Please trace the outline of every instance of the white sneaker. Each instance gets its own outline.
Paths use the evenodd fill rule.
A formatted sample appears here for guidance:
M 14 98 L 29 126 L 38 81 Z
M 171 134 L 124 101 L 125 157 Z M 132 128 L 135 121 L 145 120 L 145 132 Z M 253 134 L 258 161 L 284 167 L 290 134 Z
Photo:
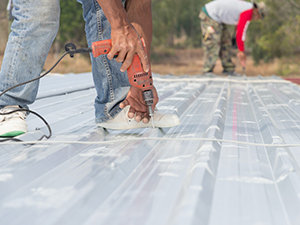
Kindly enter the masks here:
M 128 113 L 130 106 L 126 106 L 118 115 L 112 119 L 102 123 L 97 123 L 98 126 L 101 127 L 109 129 L 121 130 L 126 129 L 130 129 L 143 128 L 152 127 L 152 123 L 151 120 L 146 124 L 141 121 L 142 122 L 136 122 L 134 118 L 132 119 L 128 118 Z M 176 114 L 163 114 L 156 112 L 154 112 L 153 119 L 154 127 L 162 127 L 160 128 L 172 127 L 176 126 L 180 124 L 180 121 Z
M 0 115 L 0 137 L 12 137 L 17 136 L 23 134 L 27 132 L 27 125 L 25 120 L 26 116 L 26 112 L 20 111 L 14 113 L 6 115 Z M 7 106 L 1 109 L 0 108 L 0 113 L 5 113 L 13 111 L 17 109 L 20 109 L 20 107 L 16 105 L 12 105 L 14 106 Z

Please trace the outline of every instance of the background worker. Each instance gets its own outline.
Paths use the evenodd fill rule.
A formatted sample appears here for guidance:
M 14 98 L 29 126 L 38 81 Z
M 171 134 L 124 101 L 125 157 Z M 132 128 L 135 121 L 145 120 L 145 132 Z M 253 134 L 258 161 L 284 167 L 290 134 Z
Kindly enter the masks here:
M 262 2 L 256 3 L 252 3 L 239 0 L 215 0 L 206 4 L 202 9 L 199 15 L 201 22 L 201 28 L 203 36 L 202 43 L 204 51 L 204 61 L 203 74 L 213 72 L 214 67 L 217 60 L 220 56 L 223 68 L 223 74 L 228 75 L 235 75 L 235 65 L 231 59 L 231 36 L 226 25 L 236 25 L 236 39 L 239 52 L 236 54 L 242 67 L 245 68 L 246 64 L 246 57 L 244 43 L 247 29 L 251 20 L 263 19 L 267 11 L 266 5 Z
M 89 47 L 94 42 L 107 39 L 112 39 L 112 48 L 109 54 L 95 58 L 91 56 L 92 66 L 92 72 L 97 93 L 95 101 L 95 119 L 98 126 L 106 128 L 123 129 L 146 127 L 149 121 L 148 108 L 144 102 L 141 90 L 130 86 L 126 71 L 131 64 L 134 55 L 138 54 L 146 72 L 150 70 L 150 64 L 149 57 L 152 34 L 151 0 L 99 0 L 95 1 L 85 0 L 77 0 L 83 5 L 83 14 L 86 25 L 85 30 Z M 51 45 L 57 33 L 59 26 L 60 9 L 59 0 L 33 0 L 29 1 L 19 0 L 14 0 L 13 15 L 15 19 L 11 27 L 12 31 L 7 44 L 0 74 L 0 92 L 8 88 L 39 76 L 41 72 Z M 35 101 L 38 89 L 38 80 L 11 90 L 0 97 L 0 112 L 8 112 L 20 108 L 26 108 Z M 25 112 L 17 112 L 6 116 L 0 115 L 0 136 L 15 136 L 27 132 L 26 116 Z M 155 112 L 153 117 L 155 126 L 161 126 L 161 122 L 165 127 L 174 126 L 180 124 L 177 116 L 169 114 L 163 115 Z M 153 86 L 154 101 L 153 110 L 158 101 L 156 89 Z M 144 50 L 141 40 L 141 36 L 145 39 L 148 55 Z M 113 60 L 114 54 L 118 54 L 117 58 Z M 128 117 L 136 119 L 130 121 Z

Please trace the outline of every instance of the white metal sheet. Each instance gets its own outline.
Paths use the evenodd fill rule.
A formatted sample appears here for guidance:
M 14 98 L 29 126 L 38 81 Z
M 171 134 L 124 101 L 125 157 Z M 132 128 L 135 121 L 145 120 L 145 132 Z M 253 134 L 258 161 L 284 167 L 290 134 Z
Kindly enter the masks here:
M 179 77 L 154 75 L 154 81 L 160 97 L 158 106 L 159 111 L 178 114 L 182 125 L 167 129 L 142 129 L 118 131 L 104 130 L 95 126 L 93 104 L 95 93 L 90 73 L 45 77 L 41 82 L 39 98 L 30 108 L 43 115 L 52 127 L 53 135 L 51 139 L 34 144 L 27 143 L 36 140 L 47 131 L 42 121 L 30 114 L 27 120 L 30 132 L 20 137 L 24 142 L 0 143 L 0 222 L 5 225 L 16 224 L 70 224 L 151 225 L 182 224 L 186 225 L 205 224 L 212 225 L 233 224 L 281 224 L 295 225 L 300 223 L 300 87 L 277 77 L 223 77 L 185 76 Z

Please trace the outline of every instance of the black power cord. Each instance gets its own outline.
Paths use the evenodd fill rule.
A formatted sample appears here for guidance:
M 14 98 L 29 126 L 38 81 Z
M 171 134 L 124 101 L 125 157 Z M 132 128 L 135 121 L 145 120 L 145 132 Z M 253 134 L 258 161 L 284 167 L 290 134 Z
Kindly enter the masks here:
M 24 85 L 28 83 L 33 82 L 44 77 L 52 71 L 67 54 L 69 54 L 72 59 L 76 53 L 87 53 L 92 52 L 92 48 L 86 48 L 76 49 L 76 47 L 73 43 L 69 43 L 65 45 L 65 52 L 50 69 L 43 74 L 38 77 L 16 85 L 11 87 L 0 93 L 0 97 L 7 92 L 17 87 Z M 39 141 L 45 138 L 49 139 L 52 135 L 52 131 L 50 126 L 47 122 L 42 116 L 35 112 L 28 109 L 22 108 L 15 110 L 5 113 L 0 113 L 0 115 L 8 115 L 19 111 L 23 111 L 31 113 L 35 115 L 41 119 L 45 124 L 47 127 L 49 131 L 49 135 L 43 135 L 37 140 Z M 9 138 L 4 140 L 5 141 L 12 140 L 17 141 L 21 141 L 21 140 L 14 138 Z

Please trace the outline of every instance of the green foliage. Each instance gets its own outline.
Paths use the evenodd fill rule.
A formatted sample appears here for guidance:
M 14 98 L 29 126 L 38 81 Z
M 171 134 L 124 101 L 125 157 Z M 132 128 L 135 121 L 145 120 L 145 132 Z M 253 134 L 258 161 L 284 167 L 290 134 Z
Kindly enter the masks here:
M 153 38 L 153 44 L 156 45 L 172 45 L 173 43 L 174 36 L 176 32 L 176 26 L 178 22 L 178 15 L 183 1 L 179 0 L 163 0 L 165 1 L 157 0 L 153 0 L 152 3 L 152 14 L 154 19 L 153 20 L 153 29 L 154 33 Z
M 201 32 L 200 24 L 200 20 L 198 16 L 201 10 L 201 8 L 205 5 L 204 1 L 192 0 L 186 0 L 185 3 L 184 7 L 182 11 L 179 16 L 179 18 L 177 30 L 178 30 L 177 35 L 180 36 L 183 29 L 186 34 L 187 34 L 187 39 L 186 44 L 194 47 L 197 46 L 201 46 L 202 35 Z
M 269 10 L 269 14 L 264 21 L 252 21 L 248 29 L 246 47 L 250 49 L 256 64 L 261 60 L 268 61 L 276 57 L 278 57 L 290 55 L 300 50 L 300 0 L 267 0 L 263 0 L 267 5 Z M 152 0 L 153 30 L 153 47 L 178 47 L 182 48 L 193 47 L 197 47 L 201 46 L 201 41 L 202 37 L 198 15 L 201 9 L 209 0 Z M 62 44 L 72 41 L 79 45 L 85 46 L 86 42 L 84 28 L 84 22 L 82 16 L 82 8 L 80 4 L 73 0 L 64 0 L 60 1 L 61 7 L 61 23 L 58 40 Z
M 68 42 L 74 42 L 79 45 L 82 46 L 86 46 L 86 41 L 84 27 L 85 27 L 85 23 L 83 19 L 83 13 L 81 4 L 80 4 L 73 0 L 64 0 L 60 2 L 61 9 L 60 28 L 58 37 L 58 41 L 62 44 L 64 44 Z
M 171 47 L 175 45 L 174 39 L 181 36 L 183 33 L 186 34 L 186 41 L 185 45 L 196 46 L 201 46 L 201 38 L 200 21 L 198 15 L 201 9 L 208 0 L 184 0 L 186 1 L 178 0 L 152 0 L 153 27 L 153 46 L 166 46 Z
M 300 12 L 300 0 L 286 0 L 283 5 L 282 0 L 267 0 L 265 1 L 268 6 L 269 14 L 262 22 L 258 21 L 251 22 L 248 32 L 247 37 L 248 38 L 247 45 L 249 47 L 252 49 L 252 56 L 257 64 L 260 60 L 268 61 L 276 57 L 288 56 L 295 53 L 299 49 L 300 43 L 299 37 L 300 31 L 300 16 L 298 15 Z

